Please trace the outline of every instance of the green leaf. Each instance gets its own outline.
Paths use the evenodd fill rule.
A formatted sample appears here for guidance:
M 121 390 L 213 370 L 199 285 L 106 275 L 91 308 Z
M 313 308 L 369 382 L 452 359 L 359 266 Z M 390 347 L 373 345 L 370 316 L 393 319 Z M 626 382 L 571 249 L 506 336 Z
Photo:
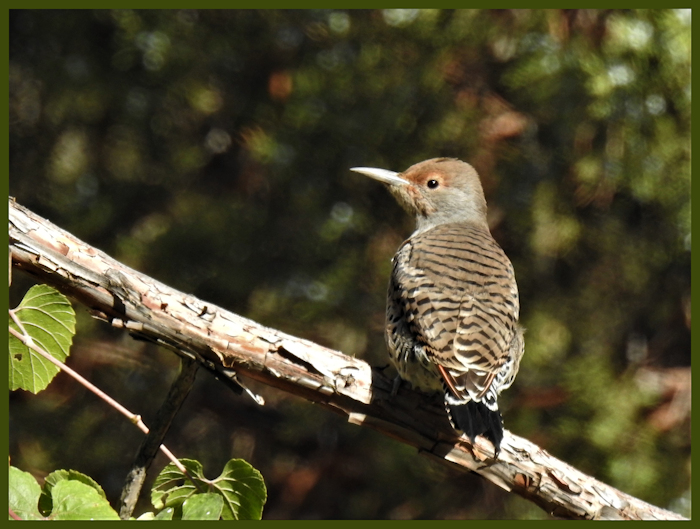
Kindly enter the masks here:
M 9 470 L 9 499 L 8 504 L 10 509 L 23 520 L 40 520 L 45 518 L 40 513 L 37 507 L 41 489 L 35 478 L 30 474 L 10 465 Z
M 94 488 L 102 498 L 106 499 L 106 495 L 100 485 L 90 477 L 75 470 L 56 470 L 46 477 L 45 482 L 39 502 L 40 511 L 47 514 L 53 510 L 52 499 L 52 489 L 59 482 L 68 480 L 77 481 Z
M 158 512 L 157 514 L 153 512 L 146 512 L 139 516 L 136 520 L 142 521 L 159 520 L 172 520 L 175 509 L 171 507 L 169 507 Z
M 36 285 L 31 287 L 20 304 L 15 310 L 15 315 L 35 344 L 43 349 L 59 361 L 64 362 L 68 355 L 75 329 L 75 313 L 67 298 L 51 287 L 44 285 Z M 11 334 L 9 340 L 9 382 L 11 390 L 24 389 L 36 393 L 46 388 L 53 378 L 59 372 L 59 368 L 25 345 Z M 10 318 L 9 323 L 10 327 L 21 333 L 17 324 Z
M 185 499 L 196 492 L 196 489 L 188 477 L 183 474 L 173 463 L 169 463 L 156 478 L 151 493 L 151 499 L 152 503 L 156 509 L 162 509 L 166 507 L 181 506 Z M 179 461 L 198 485 L 202 487 L 205 492 L 209 488 L 202 483 L 203 475 L 203 467 L 198 461 L 186 459 L 180 459 Z
M 175 512 L 175 508 L 169 507 L 167 508 L 162 510 L 153 518 L 156 520 L 172 520 Z
M 182 509 L 182 520 L 218 520 L 221 516 L 224 502 L 221 495 L 214 493 L 207 493 L 203 494 L 197 494 L 192 496 L 183 502 Z
M 173 464 L 167 465 L 156 479 L 151 494 L 152 503 L 158 509 L 175 506 L 176 510 L 182 509 L 183 503 L 199 491 L 216 493 L 221 496 L 224 502 L 221 517 L 225 519 L 261 519 L 263 507 L 267 497 L 266 488 L 261 474 L 248 463 L 240 459 L 232 459 L 226 465 L 221 475 L 212 481 L 204 478 L 202 465 L 198 461 L 183 459 L 179 461 L 185 467 L 197 486 Z
M 227 501 L 222 514 L 222 519 L 254 519 L 258 520 L 262 518 L 262 510 L 267 498 L 267 492 L 263 478 L 259 471 L 242 459 L 232 459 L 227 463 L 221 476 L 215 480 L 220 487 Z
M 111 507 L 108 501 L 94 488 L 76 480 L 62 480 L 53 487 L 51 492 L 53 508 L 50 518 L 57 520 L 119 520 L 119 516 Z

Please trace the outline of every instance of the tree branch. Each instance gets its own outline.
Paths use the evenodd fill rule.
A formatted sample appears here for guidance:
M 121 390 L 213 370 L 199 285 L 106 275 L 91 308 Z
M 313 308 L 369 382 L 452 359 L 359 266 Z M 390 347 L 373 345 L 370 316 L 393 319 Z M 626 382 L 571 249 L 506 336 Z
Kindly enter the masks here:
M 506 431 L 499 456 L 495 460 L 492 444 L 479 436 L 473 445 L 467 440 L 457 437 L 447 420 L 442 404 L 418 392 L 403 388 L 391 399 L 392 382 L 379 371 L 361 360 L 264 326 L 169 287 L 122 264 L 9 199 L 9 239 L 12 264 L 87 306 L 95 316 L 128 330 L 134 335 L 157 342 L 185 356 L 196 358 L 199 363 L 236 387 L 236 374 L 254 379 L 317 403 L 346 417 L 351 423 L 370 427 L 412 446 L 441 462 L 477 473 L 502 488 L 532 501 L 554 516 L 583 519 L 685 519 L 678 514 L 652 506 L 584 474 L 525 439 Z

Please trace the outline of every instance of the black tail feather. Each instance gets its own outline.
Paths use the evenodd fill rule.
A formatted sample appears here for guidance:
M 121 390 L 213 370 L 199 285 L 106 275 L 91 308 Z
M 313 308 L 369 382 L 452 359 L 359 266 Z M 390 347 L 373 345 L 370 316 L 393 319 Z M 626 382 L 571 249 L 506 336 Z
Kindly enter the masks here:
M 448 411 L 451 421 L 455 427 L 465 433 L 473 443 L 477 435 L 482 435 L 491 441 L 495 448 L 495 453 L 498 454 L 500 450 L 500 445 L 503 438 L 503 432 L 502 419 L 499 412 L 490 410 L 481 402 L 470 401 L 465 404 L 448 404 Z

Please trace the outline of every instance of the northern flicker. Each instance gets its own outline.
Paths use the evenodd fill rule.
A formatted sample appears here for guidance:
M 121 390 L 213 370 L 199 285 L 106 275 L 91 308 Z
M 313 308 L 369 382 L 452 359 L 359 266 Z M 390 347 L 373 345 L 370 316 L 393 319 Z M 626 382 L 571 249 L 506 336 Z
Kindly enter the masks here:
M 387 300 L 385 336 L 391 359 L 401 378 L 422 391 L 443 391 L 445 405 L 453 427 L 467 435 L 473 441 L 478 434 L 490 439 L 498 454 L 503 436 L 502 420 L 497 403 L 498 394 L 511 385 L 517 373 L 524 350 L 523 331 L 519 324 L 519 297 L 512 264 L 490 233 L 486 218 L 487 206 L 478 174 L 470 164 L 451 158 L 436 158 L 417 163 L 400 174 L 383 169 L 359 167 L 350 169 L 384 183 L 406 211 L 416 217 L 416 230 L 400 247 L 394 258 Z

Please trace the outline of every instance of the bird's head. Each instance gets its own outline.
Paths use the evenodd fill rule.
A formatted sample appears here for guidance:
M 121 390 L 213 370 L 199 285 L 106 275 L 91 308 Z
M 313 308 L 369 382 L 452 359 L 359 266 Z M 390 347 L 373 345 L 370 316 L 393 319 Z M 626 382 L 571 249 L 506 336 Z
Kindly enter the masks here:
M 350 169 L 384 183 L 404 209 L 416 217 L 417 232 L 424 231 L 438 225 L 453 222 L 469 223 L 488 228 L 486 221 L 486 203 L 478 174 L 471 165 L 453 158 L 434 158 L 418 163 L 399 173 L 377 168 L 358 167 Z

